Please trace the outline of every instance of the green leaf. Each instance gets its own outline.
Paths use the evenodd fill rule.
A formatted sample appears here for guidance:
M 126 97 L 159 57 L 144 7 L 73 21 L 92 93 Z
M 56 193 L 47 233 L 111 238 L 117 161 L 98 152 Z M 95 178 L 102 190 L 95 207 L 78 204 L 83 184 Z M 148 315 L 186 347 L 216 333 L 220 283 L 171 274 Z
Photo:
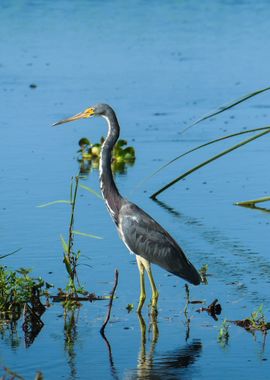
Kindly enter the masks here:
M 103 237 L 98 236 L 82 232 L 74 230 L 72 232 L 73 234 L 87 237 L 98 239 L 103 239 Z
M 122 139 L 121 139 L 117 141 L 116 146 L 118 148 L 122 147 L 126 145 L 127 145 L 127 141 Z
M 66 254 L 68 253 L 68 248 L 69 250 L 68 245 L 65 240 L 63 236 L 61 234 L 60 237 L 63 249 Z
M 23 275 L 24 276 L 28 275 L 32 270 L 31 268 L 18 268 L 20 269 L 16 270 L 16 272 Z
M 67 255 L 64 255 L 63 261 L 64 261 L 67 271 L 71 278 L 72 280 L 74 276 L 74 275 L 69 259 Z
M 41 208 L 49 206 L 56 204 L 62 204 L 60 203 L 69 204 L 70 206 L 71 202 L 68 200 L 57 200 L 55 201 L 49 202 L 45 204 L 38 205 L 38 206 L 36 207 Z
M 85 138 L 81 138 L 78 143 L 80 147 L 87 145 L 90 145 L 91 144 L 89 140 L 88 139 L 84 137 Z
M 103 199 L 101 195 L 93 189 L 87 186 L 80 184 L 79 185 L 80 187 L 88 191 L 93 194 L 97 197 L 101 199 Z

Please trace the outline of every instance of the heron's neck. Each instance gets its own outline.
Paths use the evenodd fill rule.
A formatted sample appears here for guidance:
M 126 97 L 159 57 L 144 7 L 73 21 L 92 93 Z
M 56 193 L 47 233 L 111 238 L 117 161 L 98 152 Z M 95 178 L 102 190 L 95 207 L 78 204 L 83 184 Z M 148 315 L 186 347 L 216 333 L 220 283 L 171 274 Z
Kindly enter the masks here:
M 118 122 L 115 114 L 112 112 L 107 116 L 102 116 L 106 119 L 108 126 L 108 133 L 104 142 L 101 149 L 100 166 L 99 173 L 100 171 L 100 185 L 102 194 L 107 206 L 109 211 L 116 222 L 118 221 L 118 216 L 121 205 L 121 201 L 122 197 L 119 193 L 114 180 L 111 167 L 112 157 L 112 151 L 115 144 L 119 136 L 120 130 Z

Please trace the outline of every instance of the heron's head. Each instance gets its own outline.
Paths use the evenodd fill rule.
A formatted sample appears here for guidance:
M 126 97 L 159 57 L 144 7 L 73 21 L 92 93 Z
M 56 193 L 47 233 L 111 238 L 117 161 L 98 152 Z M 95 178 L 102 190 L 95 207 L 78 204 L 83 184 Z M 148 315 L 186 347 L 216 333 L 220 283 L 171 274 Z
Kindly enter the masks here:
M 96 105 L 88 108 L 82 112 L 77 114 L 73 116 L 59 121 L 52 125 L 55 126 L 69 122 L 75 121 L 76 120 L 89 118 L 95 116 L 101 116 L 105 117 L 109 116 L 110 113 L 114 111 L 112 109 L 109 105 L 105 104 L 98 104 Z

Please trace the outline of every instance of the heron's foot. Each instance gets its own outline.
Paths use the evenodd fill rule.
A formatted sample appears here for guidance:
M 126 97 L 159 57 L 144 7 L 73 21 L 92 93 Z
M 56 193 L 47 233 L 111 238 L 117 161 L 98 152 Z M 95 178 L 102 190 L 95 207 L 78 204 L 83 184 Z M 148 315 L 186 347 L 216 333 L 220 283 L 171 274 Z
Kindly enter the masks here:
M 141 311 L 144 304 L 146 297 L 146 293 L 145 295 L 144 293 L 140 295 L 139 304 L 138 303 L 137 313 L 140 314 L 141 314 Z

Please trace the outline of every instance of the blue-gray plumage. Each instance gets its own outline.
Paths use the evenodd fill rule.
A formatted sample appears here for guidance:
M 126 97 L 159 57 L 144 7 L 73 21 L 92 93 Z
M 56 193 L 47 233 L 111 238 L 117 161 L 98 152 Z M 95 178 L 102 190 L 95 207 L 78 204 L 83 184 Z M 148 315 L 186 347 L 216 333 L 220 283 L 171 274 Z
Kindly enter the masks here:
M 156 221 L 141 209 L 121 196 L 115 184 L 112 173 L 111 166 L 111 156 L 112 150 L 119 136 L 120 128 L 115 114 L 112 108 L 105 104 L 98 104 L 70 118 L 60 121 L 53 125 L 57 125 L 83 118 L 88 118 L 94 116 L 100 116 L 106 119 L 108 126 L 108 133 L 101 150 L 100 167 L 100 183 L 101 191 L 107 207 L 118 229 L 121 238 L 131 253 L 135 253 L 140 275 L 140 279 L 141 289 L 140 300 L 137 311 L 140 313 L 146 297 L 144 279 L 144 270 L 148 274 L 152 290 L 152 307 L 156 310 L 159 295 L 155 284 L 151 270 L 151 263 L 156 264 L 171 273 L 182 278 L 195 285 L 199 285 L 201 281 L 201 277 L 195 268 L 189 261 L 180 247 L 164 228 L 159 225 Z
M 145 212 L 137 206 L 128 201 L 124 200 L 119 213 L 119 221 L 121 233 L 126 244 L 131 251 L 149 261 L 150 262 L 158 265 L 169 272 L 186 280 L 195 285 L 198 285 L 201 281 L 200 276 L 195 268 L 188 260 L 182 250 L 173 238 L 169 235 L 167 231 Z

